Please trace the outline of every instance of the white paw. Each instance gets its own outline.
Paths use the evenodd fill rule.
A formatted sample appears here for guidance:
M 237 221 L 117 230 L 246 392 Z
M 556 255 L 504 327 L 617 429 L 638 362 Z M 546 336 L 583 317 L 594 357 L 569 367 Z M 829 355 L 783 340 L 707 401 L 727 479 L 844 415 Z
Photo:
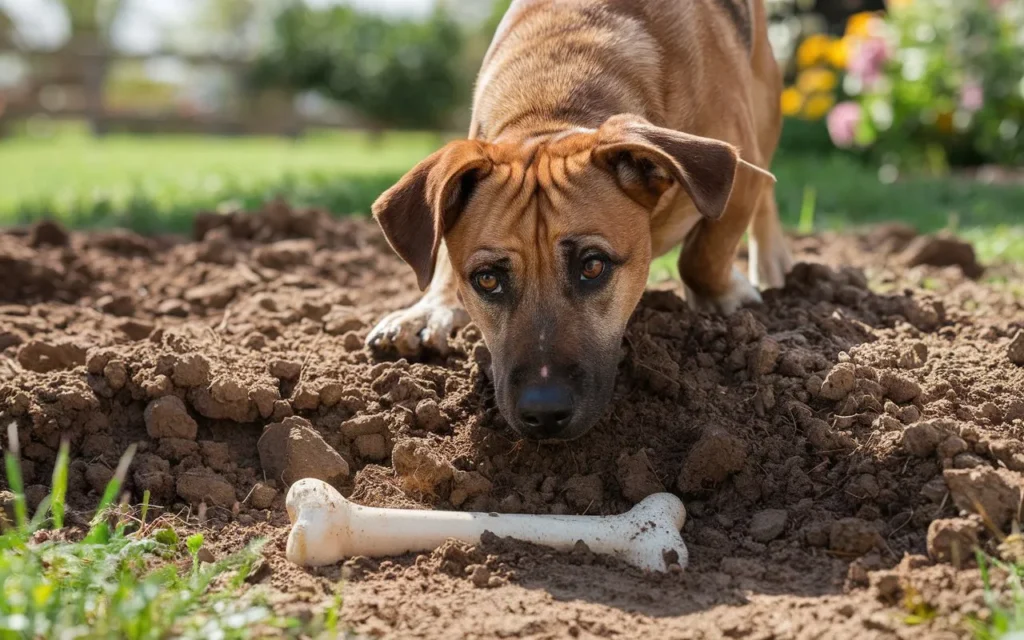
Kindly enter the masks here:
M 716 297 L 707 297 L 698 295 L 685 284 L 687 302 L 693 310 L 729 315 L 748 304 L 760 304 L 762 300 L 760 293 L 740 271 L 734 266 L 729 291 L 723 295 Z
M 750 280 L 754 287 L 759 289 L 782 288 L 785 284 L 786 275 L 792 270 L 793 262 L 785 238 L 780 235 L 764 246 L 752 237 L 749 244 L 749 272 Z
M 391 313 L 382 319 L 367 337 L 367 345 L 377 352 L 388 353 L 395 353 L 403 357 L 411 357 L 420 355 L 425 351 L 433 351 L 445 356 L 449 350 L 449 340 L 457 330 L 469 323 L 469 317 L 466 311 L 456 304 L 445 303 L 428 295 L 411 307 Z

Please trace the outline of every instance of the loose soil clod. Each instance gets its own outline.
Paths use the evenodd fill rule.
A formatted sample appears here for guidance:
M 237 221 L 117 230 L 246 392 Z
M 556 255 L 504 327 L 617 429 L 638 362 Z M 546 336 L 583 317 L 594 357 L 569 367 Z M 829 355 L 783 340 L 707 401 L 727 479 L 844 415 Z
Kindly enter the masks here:
M 493 405 L 486 348 L 472 325 L 455 336 L 450 354 L 418 362 L 375 360 L 361 345 L 377 318 L 418 298 L 413 274 L 392 253 L 372 223 L 272 203 L 254 214 L 200 215 L 193 240 L 142 238 L 126 232 L 70 233 L 48 226 L 0 235 L 0 424 L 18 423 L 26 485 L 42 497 L 62 438 L 72 444 L 68 496 L 73 511 L 92 507 L 125 448 L 140 443 L 125 487 L 137 501 L 149 489 L 154 509 L 188 515 L 205 503 L 208 546 L 219 559 L 259 535 L 273 538 L 252 588 L 270 589 L 275 608 L 291 614 L 322 604 L 345 577 L 343 618 L 358 633 L 408 637 L 552 636 L 909 637 L 965 633 L 958 621 L 984 606 L 973 559 L 952 551 L 966 541 L 997 552 L 992 525 L 1008 533 L 1024 488 L 1024 370 L 1015 355 L 1024 330 L 1024 302 L 1010 290 L 981 283 L 962 246 L 952 258 L 900 228 L 794 239 L 798 264 L 782 290 L 765 292 L 765 304 L 727 319 L 689 312 L 673 285 L 646 293 L 627 331 L 615 401 L 607 417 L 580 442 L 541 445 L 516 440 Z M 451 545 L 432 554 L 381 561 L 358 559 L 310 574 L 283 560 L 284 494 L 290 481 L 319 473 L 355 502 L 367 505 L 551 514 L 620 514 L 653 492 L 673 490 L 686 501 L 691 564 L 684 573 L 653 578 L 583 549 L 562 554 L 490 537 L 477 547 Z M 921 598 L 937 615 L 915 628 L 903 627 L 900 593 Z M 1021 270 L 997 265 L 985 271 L 1019 283 Z

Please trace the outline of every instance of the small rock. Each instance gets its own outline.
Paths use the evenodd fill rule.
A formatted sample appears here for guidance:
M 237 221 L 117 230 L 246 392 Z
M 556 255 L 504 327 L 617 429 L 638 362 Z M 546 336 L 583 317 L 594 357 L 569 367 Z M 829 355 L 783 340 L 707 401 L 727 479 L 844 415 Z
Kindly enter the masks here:
M 843 400 L 852 391 L 856 388 L 855 366 L 851 363 L 840 363 L 835 365 L 826 377 L 821 387 L 820 394 L 824 398 L 835 401 Z
M 876 572 L 869 575 L 869 583 L 872 591 L 875 598 L 882 602 L 893 603 L 897 601 L 903 590 L 898 575 L 894 572 L 889 571 L 885 572 Z
M 954 435 L 945 439 L 937 448 L 937 452 L 940 457 L 944 459 L 949 458 L 953 458 L 959 454 L 968 451 L 969 448 L 967 442 L 958 436 Z
M 454 472 L 453 489 L 451 493 L 450 500 L 454 506 L 459 507 L 468 500 L 481 495 L 486 495 L 490 493 L 493 488 L 493 483 L 480 473 L 475 471 L 457 471 Z
M 959 266 L 966 277 L 974 279 L 980 277 L 984 271 L 984 267 L 979 264 L 974 250 L 971 244 L 947 233 L 941 233 L 936 235 L 920 236 L 913 239 L 900 256 L 900 262 L 910 267 L 925 265 L 939 267 Z
M 304 239 L 284 240 L 257 248 L 252 255 L 258 264 L 265 267 L 280 270 L 309 263 L 316 248 L 315 241 Z
M 436 401 L 431 399 L 421 400 L 416 406 L 415 411 L 416 422 L 419 428 L 429 432 L 439 433 L 445 431 L 448 426 L 448 420 L 442 413 Z
M 111 315 L 122 317 L 129 317 L 135 314 L 135 304 L 134 299 L 129 295 L 120 293 L 113 295 L 107 295 L 100 298 L 96 301 L 96 306 L 98 310 Z
M 985 466 L 989 466 L 988 461 L 974 453 L 965 452 L 957 455 L 952 459 L 954 469 L 967 469 Z
M 340 428 L 341 433 L 345 438 L 353 440 L 363 435 L 374 434 L 384 434 L 387 430 L 387 423 L 383 414 L 371 414 L 365 415 L 357 416 L 343 423 Z
M 258 443 L 260 461 L 267 478 L 283 482 L 287 487 L 300 479 L 315 478 L 337 487 L 349 477 L 349 465 L 339 453 L 323 440 L 306 419 L 292 416 L 266 427 Z
M 947 469 L 943 474 L 954 503 L 959 509 L 971 513 L 977 513 L 989 518 L 996 527 L 1003 529 L 1016 517 L 1024 487 L 1024 477 L 1012 471 L 985 466 L 969 469 Z
M 491 587 L 492 571 L 484 565 L 469 565 L 466 569 L 470 576 L 471 581 L 476 588 L 486 588 Z
M 47 246 L 56 247 L 65 247 L 69 245 L 70 235 L 66 229 L 56 221 L 50 220 L 42 220 L 32 225 L 29 231 L 28 245 L 33 248 L 39 248 Z
M 187 471 L 178 477 L 176 488 L 178 495 L 190 504 L 195 505 L 204 502 L 218 506 L 228 508 L 232 507 L 236 499 L 234 488 L 231 484 L 221 476 L 211 471 L 199 468 Z
M 901 353 L 898 364 L 901 369 L 909 370 L 921 368 L 926 364 L 928 357 L 928 348 L 926 344 L 922 342 L 916 342 Z
M 253 507 L 259 509 L 269 509 L 272 505 L 277 495 L 277 490 L 264 483 L 260 482 L 254 486 L 250 497 L 250 501 Z
M 887 370 L 880 373 L 879 378 L 879 383 L 882 387 L 886 397 L 897 403 L 904 403 L 912 401 L 921 395 L 922 389 L 918 383 L 892 371 Z
M 136 341 L 140 341 L 145 339 L 152 335 L 156 326 L 152 323 L 135 319 L 128 319 L 117 324 L 117 328 L 121 331 L 131 340 Z
M 91 463 L 86 467 L 85 474 L 85 478 L 89 486 L 98 494 L 102 495 L 114 474 L 113 470 L 101 463 Z
M 631 455 L 624 453 L 617 459 L 617 465 L 616 478 L 619 484 L 621 493 L 626 499 L 635 504 L 639 502 L 650 495 L 664 491 L 664 485 L 654 472 L 648 457 L 644 451 Z
M 1009 469 L 1013 471 L 1024 472 L 1024 443 L 1018 440 L 1006 439 L 993 441 L 989 445 L 989 449 L 992 455 Z
M 112 390 L 117 391 L 123 388 L 127 381 L 128 377 L 128 372 L 124 363 L 117 360 L 111 360 L 106 365 L 103 370 L 104 377 Z
M 399 442 L 394 447 L 392 454 L 392 464 L 406 491 L 423 495 L 443 495 L 453 478 L 455 470 L 450 463 L 430 447 L 426 440 L 411 438 Z
M 859 474 L 849 481 L 846 487 L 846 494 L 859 501 L 868 502 L 877 498 L 880 494 L 880 488 L 876 476 L 869 474 Z
M 751 538 L 758 542 L 765 543 L 769 542 L 779 537 L 785 529 L 788 517 L 788 511 L 780 509 L 767 509 L 755 513 L 752 519 L 748 530 Z
M 677 488 L 683 493 L 693 493 L 711 488 L 723 482 L 731 475 L 741 470 L 746 463 L 747 455 L 747 445 L 743 440 L 719 428 L 708 428 L 686 456 L 677 481 Z
M 978 542 L 980 527 L 975 521 L 964 518 L 934 520 L 929 526 L 927 536 L 927 548 L 929 556 L 937 562 L 950 562 L 957 568 L 961 568 L 973 558 Z
M 387 451 L 386 440 L 383 434 L 379 433 L 363 434 L 356 437 L 353 443 L 358 456 L 365 460 L 376 462 L 384 460 L 387 456 Z
M 178 299 L 166 299 L 159 304 L 156 311 L 158 315 L 177 317 L 187 317 L 190 312 L 190 307 L 185 301 Z
M 943 441 L 945 434 L 930 422 L 924 422 L 907 427 L 903 432 L 902 445 L 905 451 L 910 455 L 922 458 L 929 457 L 934 454 L 939 444 Z
M 302 363 L 283 359 L 278 359 L 271 362 L 269 366 L 269 373 L 273 376 L 279 379 L 289 381 L 297 379 L 301 373 L 302 369 Z
M 1013 364 L 1020 366 L 1024 366 L 1024 330 L 1020 330 L 1011 342 L 1007 351 L 1008 357 Z
M 181 399 L 176 396 L 171 395 L 159 398 L 149 403 L 144 412 L 144 419 L 148 435 L 153 439 L 174 438 L 193 440 L 197 437 L 198 427 L 197 423 L 188 413 L 185 405 Z
M 577 475 L 570 478 L 565 482 L 564 488 L 566 501 L 576 509 L 588 511 L 602 504 L 604 496 L 604 490 L 603 483 L 599 474 Z
M 832 523 L 829 535 L 829 549 L 838 554 L 850 556 L 861 556 L 875 548 L 881 543 L 881 537 L 878 531 L 871 523 L 859 518 L 845 518 Z
M 210 382 L 210 361 L 200 354 L 185 354 L 176 361 L 173 367 L 172 380 L 176 386 L 189 388 L 207 386 Z
M 777 341 L 769 337 L 765 337 L 760 340 L 750 351 L 748 355 L 748 369 L 752 378 L 756 379 L 757 377 L 771 373 L 776 368 L 781 352 L 781 346 Z
M 949 491 L 943 476 L 937 476 L 925 484 L 921 490 L 921 495 L 927 499 L 934 503 L 941 503 L 946 497 Z

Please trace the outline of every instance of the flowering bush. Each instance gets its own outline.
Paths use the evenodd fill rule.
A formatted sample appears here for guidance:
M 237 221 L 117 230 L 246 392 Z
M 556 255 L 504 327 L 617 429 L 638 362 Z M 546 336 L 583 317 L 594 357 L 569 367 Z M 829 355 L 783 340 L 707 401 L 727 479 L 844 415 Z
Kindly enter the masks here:
M 1024 0 L 891 0 L 887 17 L 866 12 L 852 17 L 842 38 L 814 35 L 806 37 L 795 52 L 799 75 L 782 96 L 782 109 L 787 115 L 816 120 L 826 114 L 829 135 L 836 146 L 862 151 L 890 165 L 944 170 L 947 166 L 989 163 L 1024 164 L 1024 4 Z

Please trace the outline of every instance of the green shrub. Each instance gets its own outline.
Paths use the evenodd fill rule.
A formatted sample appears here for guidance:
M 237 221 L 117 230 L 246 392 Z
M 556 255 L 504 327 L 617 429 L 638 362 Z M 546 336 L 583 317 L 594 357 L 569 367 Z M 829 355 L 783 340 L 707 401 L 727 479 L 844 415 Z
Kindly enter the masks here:
M 828 117 L 829 132 L 837 145 L 866 152 L 873 158 L 898 167 L 925 168 L 939 173 L 951 166 L 991 164 L 1018 165 L 1024 163 L 1024 137 L 1020 129 L 1024 114 L 1024 3 L 1013 0 L 905 0 L 891 3 L 888 16 L 862 19 L 863 29 L 850 49 L 841 92 L 850 98 L 834 107 Z
M 455 110 L 466 103 L 468 83 L 461 60 L 465 38 L 460 26 L 444 11 L 438 10 L 426 21 L 391 19 L 361 12 L 345 6 L 316 9 L 297 3 L 283 11 L 276 19 L 272 43 L 256 62 L 249 80 L 257 88 L 285 88 L 298 91 L 312 90 L 353 108 L 369 121 L 382 128 L 442 129 L 448 126 Z

